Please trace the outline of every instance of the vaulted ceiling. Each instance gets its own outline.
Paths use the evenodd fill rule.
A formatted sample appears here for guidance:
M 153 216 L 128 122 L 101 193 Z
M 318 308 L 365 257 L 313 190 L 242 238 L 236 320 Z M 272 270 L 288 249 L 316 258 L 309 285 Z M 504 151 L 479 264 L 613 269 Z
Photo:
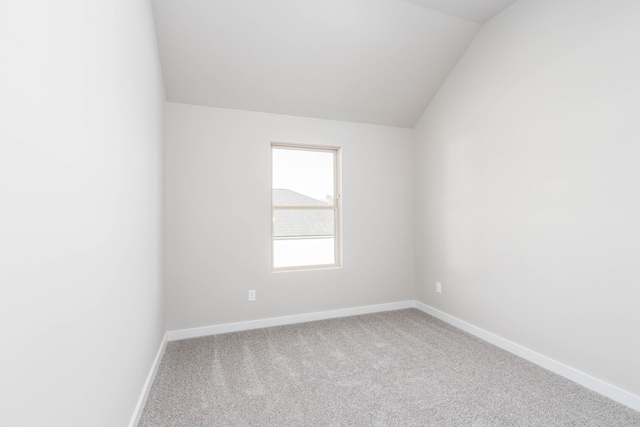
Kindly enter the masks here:
M 154 12 L 167 98 L 173 102 L 405 127 L 413 127 L 482 24 L 516 0 L 154 0 Z
M 479 23 L 484 23 L 516 1 L 514 0 L 403 0 L 416 4 L 441 12 Z

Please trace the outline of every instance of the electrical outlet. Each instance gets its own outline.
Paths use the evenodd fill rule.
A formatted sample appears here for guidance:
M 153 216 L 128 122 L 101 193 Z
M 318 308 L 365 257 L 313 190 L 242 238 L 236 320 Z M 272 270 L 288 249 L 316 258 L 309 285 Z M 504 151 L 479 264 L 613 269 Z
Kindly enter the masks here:
M 440 282 L 436 282 L 436 292 L 438 293 L 442 293 L 442 284 Z
M 256 300 L 256 290 L 249 290 L 248 293 L 248 301 L 252 302 Z

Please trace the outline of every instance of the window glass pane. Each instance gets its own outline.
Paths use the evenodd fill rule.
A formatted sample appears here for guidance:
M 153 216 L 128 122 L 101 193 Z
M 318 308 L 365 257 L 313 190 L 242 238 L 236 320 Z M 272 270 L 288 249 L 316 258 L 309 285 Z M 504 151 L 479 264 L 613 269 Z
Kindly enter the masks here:
M 312 206 L 334 204 L 334 156 L 332 152 L 286 149 L 273 147 L 273 206 Z
M 274 268 L 285 267 L 335 264 L 335 210 L 274 210 Z

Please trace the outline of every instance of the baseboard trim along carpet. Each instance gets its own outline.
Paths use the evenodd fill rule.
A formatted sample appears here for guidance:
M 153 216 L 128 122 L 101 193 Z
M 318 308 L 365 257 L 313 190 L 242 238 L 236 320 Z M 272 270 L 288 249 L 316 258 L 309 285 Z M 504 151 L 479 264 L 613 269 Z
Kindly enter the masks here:
M 415 307 L 415 300 L 404 301 L 374 305 L 349 308 L 302 314 L 231 323 L 171 331 L 168 332 L 168 340 L 172 341 L 241 331 L 300 323 L 365 314 L 380 312 L 397 310 Z
M 160 346 L 151 366 L 151 368 L 148 374 L 131 419 L 128 427 L 136 427 L 138 424 L 155 378 L 168 341 L 167 333 L 165 333 L 161 342 Z
M 635 410 L 640 412 L 640 397 L 576 369 L 499 336 L 432 307 L 418 301 L 409 300 L 398 302 L 310 313 L 209 326 L 187 329 L 168 331 L 165 341 L 172 341 L 226 333 L 278 326 L 365 314 L 411 308 L 416 308 L 479 338 L 568 379 Z M 145 399 L 152 382 L 151 372 L 150 377 L 145 384 L 143 395 Z M 139 403 L 135 413 L 139 415 L 144 405 Z M 159 358 L 158 356 L 151 371 L 155 374 Z M 133 420 L 130 427 L 134 427 Z
M 494 345 L 572 381 L 635 410 L 640 412 L 640 397 L 587 374 L 511 341 L 501 337 L 418 301 L 415 301 L 415 307 L 420 310 L 439 319 Z

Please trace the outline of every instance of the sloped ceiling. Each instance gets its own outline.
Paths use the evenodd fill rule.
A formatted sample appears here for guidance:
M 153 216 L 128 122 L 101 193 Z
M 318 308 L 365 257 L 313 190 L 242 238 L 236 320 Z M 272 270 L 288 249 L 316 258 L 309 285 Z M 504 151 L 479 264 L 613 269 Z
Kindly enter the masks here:
M 516 1 L 514 0 L 403 0 L 416 4 L 478 23 L 484 23 Z
M 167 98 L 173 102 L 405 127 L 413 127 L 479 28 L 480 24 L 460 17 L 460 10 L 445 10 L 445 1 L 411 0 L 153 0 L 154 12 Z M 457 4 L 475 5 L 484 1 L 496 5 L 500 0 L 455 0 Z

